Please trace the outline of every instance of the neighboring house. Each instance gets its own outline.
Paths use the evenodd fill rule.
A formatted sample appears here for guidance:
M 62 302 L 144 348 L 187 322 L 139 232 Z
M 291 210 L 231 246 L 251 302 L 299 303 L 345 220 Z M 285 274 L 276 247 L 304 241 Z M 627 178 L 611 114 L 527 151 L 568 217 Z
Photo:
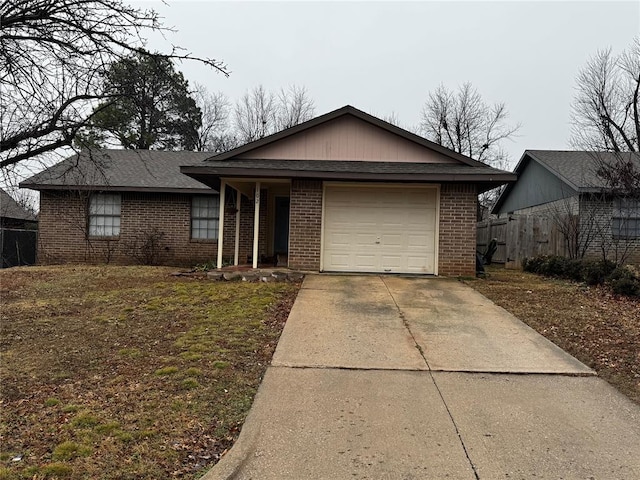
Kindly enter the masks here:
M 526 150 L 514 171 L 518 177 L 518 181 L 507 186 L 491 212 L 499 217 L 527 216 L 544 217 L 554 220 L 555 227 L 573 234 L 566 240 L 576 243 L 572 250 L 584 252 L 586 257 L 605 258 L 620 262 L 640 263 L 640 204 L 637 196 L 630 196 L 622 189 L 612 189 L 602 174 L 602 165 L 612 165 L 619 169 L 626 165 L 636 172 L 640 172 L 640 153 Z M 575 222 L 576 229 L 572 231 L 570 222 Z M 526 232 L 530 236 L 536 232 Z
M 0 267 L 3 268 L 21 265 L 30 265 L 35 263 L 36 259 L 36 244 L 38 219 L 34 214 L 20 205 L 7 193 L 0 188 Z
M 93 155 L 109 157 L 103 168 L 83 167 L 88 172 L 78 173 L 71 165 L 91 165 L 84 156 L 74 157 L 28 180 L 21 186 L 41 190 L 41 250 L 50 261 L 100 260 L 99 255 L 126 262 L 128 248 L 139 229 L 155 227 L 172 241 L 163 252 L 163 263 L 185 263 L 213 258 L 219 266 L 230 263 L 257 266 L 260 260 L 307 271 L 406 273 L 449 275 L 475 275 L 475 235 L 478 193 L 515 180 L 515 175 L 482 164 L 356 109 L 348 106 L 214 157 L 207 153 L 171 152 L 108 151 Z M 85 227 L 73 231 L 71 223 Z
M 36 229 L 38 220 L 34 214 L 17 203 L 7 192 L 0 188 L 0 226 L 4 227 L 26 229 Z

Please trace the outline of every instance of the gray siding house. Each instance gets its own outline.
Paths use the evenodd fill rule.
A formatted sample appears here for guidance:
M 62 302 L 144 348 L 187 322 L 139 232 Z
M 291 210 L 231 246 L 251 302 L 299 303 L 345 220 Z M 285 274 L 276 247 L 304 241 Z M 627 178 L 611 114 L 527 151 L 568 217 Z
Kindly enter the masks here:
M 567 229 L 569 223 L 575 224 L 577 235 L 570 240 L 580 244 L 573 250 L 582 251 L 589 258 L 606 258 L 617 262 L 640 263 L 640 200 L 637 194 L 623 188 L 613 188 L 603 173 L 603 167 L 611 166 L 615 171 L 627 170 L 640 173 L 640 153 L 625 153 L 569 151 L 526 150 L 514 171 L 518 176 L 518 181 L 507 186 L 491 212 L 500 218 L 518 216 L 548 217 L 558 224 L 565 223 L 561 228 Z

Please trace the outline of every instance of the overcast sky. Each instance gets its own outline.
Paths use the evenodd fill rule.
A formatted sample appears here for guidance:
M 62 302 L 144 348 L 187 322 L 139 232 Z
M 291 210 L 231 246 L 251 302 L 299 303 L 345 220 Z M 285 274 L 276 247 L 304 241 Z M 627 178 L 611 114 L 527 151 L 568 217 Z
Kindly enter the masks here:
M 317 114 L 322 114 L 348 104 L 378 116 L 396 113 L 403 127 L 418 125 L 422 106 L 430 92 L 441 84 L 453 89 L 468 81 L 474 85 L 487 102 L 506 102 L 512 124 L 520 123 L 522 127 L 515 141 L 504 144 L 515 163 L 525 149 L 568 149 L 570 110 L 577 71 L 597 49 L 611 47 L 617 53 L 629 46 L 634 36 L 640 34 L 640 2 L 539 2 L 429 2 L 231 2 L 170 0 L 168 5 L 155 1 L 137 2 L 133 4 L 156 9 L 177 31 L 168 38 L 196 55 L 224 60 L 232 73 L 228 79 L 194 63 L 184 63 L 179 66 L 189 81 L 204 84 L 212 91 L 221 91 L 234 100 L 259 83 L 274 90 L 293 84 L 305 86 L 314 100 Z M 165 47 L 161 39 L 151 37 L 150 47 Z

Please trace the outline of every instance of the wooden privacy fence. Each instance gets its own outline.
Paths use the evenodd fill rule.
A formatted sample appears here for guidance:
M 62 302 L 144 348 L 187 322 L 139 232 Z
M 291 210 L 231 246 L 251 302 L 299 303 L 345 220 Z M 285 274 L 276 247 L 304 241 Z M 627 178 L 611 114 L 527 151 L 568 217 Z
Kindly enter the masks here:
M 477 223 L 476 250 L 481 253 L 485 252 L 490 241 L 495 238 L 497 242 L 497 249 L 491 262 L 504 264 L 506 268 L 521 268 L 523 259 L 539 255 L 558 255 L 567 256 L 568 253 L 564 236 L 559 230 L 556 222 L 553 218 L 529 215 L 513 215 L 503 218 L 486 220 Z

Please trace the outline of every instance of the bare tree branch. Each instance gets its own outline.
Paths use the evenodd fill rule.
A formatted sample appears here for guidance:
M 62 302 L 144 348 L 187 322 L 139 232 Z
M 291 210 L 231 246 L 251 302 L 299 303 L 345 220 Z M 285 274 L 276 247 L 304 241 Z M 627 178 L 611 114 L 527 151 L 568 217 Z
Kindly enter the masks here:
M 479 94 L 469 82 L 461 86 L 457 92 L 450 91 L 442 85 L 430 94 L 423 108 L 420 127 L 421 133 L 431 140 L 455 151 L 480 161 L 496 166 L 505 160 L 504 153 L 501 148 L 501 141 L 514 137 L 520 125 L 510 126 L 506 123 L 508 114 L 504 104 L 487 105 Z
M 218 72 L 228 75 L 228 70 L 222 62 L 213 59 L 197 57 L 177 47 L 162 53 L 151 53 L 146 50 L 143 35 L 148 32 L 170 32 L 155 11 L 128 6 L 121 0 L 6 0 L 0 4 L 0 122 L 0 164 L 4 167 L 18 164 L 63 146 L 71 146 L 76 132 L 89 120 L 95 106 L 108 98 L 103 90 L 103 75 L 110 64 L 134 53 L 150 57 L 177 60 L 194 60 L 209 66 Z
M 611 49 L 597 51 L 580 71 L 576 81 L 576 94 L 573 104 L 572 121 L 573 125 L 572 144 L 577 148 L 592 151 L 639 152 L 640 120 L 638 103 L 640 87 L 640 37 L 637 37 L 629 49 L 618 56 L 614 56 Z

